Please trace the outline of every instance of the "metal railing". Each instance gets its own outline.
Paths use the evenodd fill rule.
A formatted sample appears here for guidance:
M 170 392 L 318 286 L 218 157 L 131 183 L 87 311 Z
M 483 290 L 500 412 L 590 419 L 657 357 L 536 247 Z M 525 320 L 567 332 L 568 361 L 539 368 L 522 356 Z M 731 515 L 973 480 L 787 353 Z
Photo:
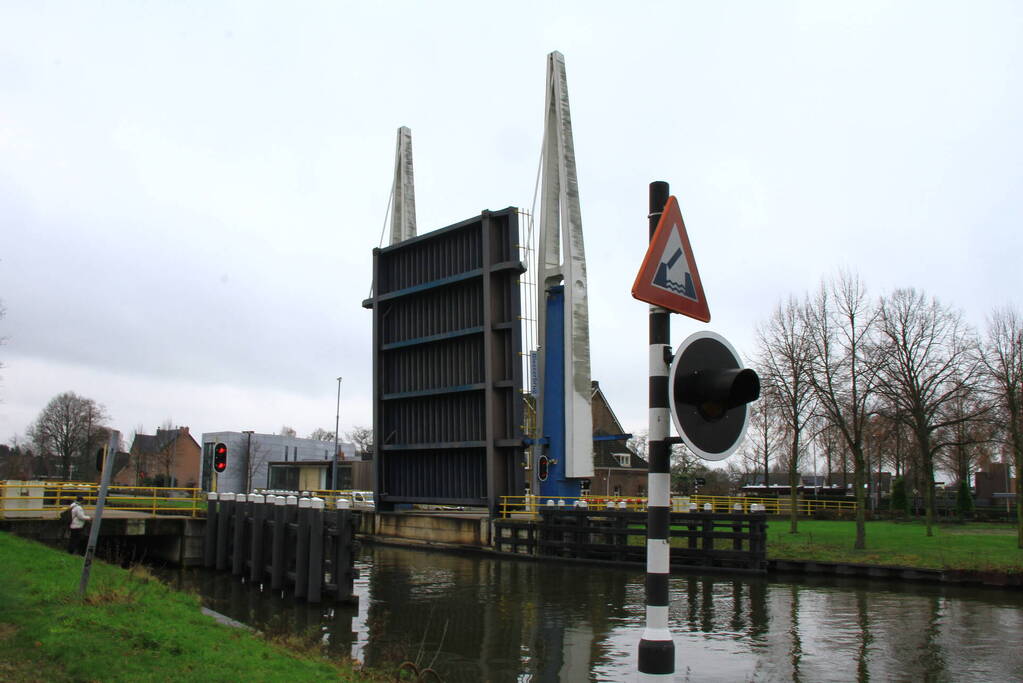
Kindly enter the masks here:
M 33 481 L 12 483 L 8 481 L 0 481 L 0 519 L 42 518 L 55 517 L 78 496 L 83 496 L 86 512 L 95 507 L 99 489 L 99 484 L 84 482 L 67 482 Z M 108 491 L 104 510 L 141 512 L 163 515 L 177 515 L 195 517 L 205 514 L 206 508 L 205 494 L 198 488 L 123 486 L 111 485 Z
M 648 500 L 644 497 L 618 497 L 596 496 L 554 498 L 537 496 L 503 496 L 498 512 L 502 518 L 523 517 L 533 517 L 539 514 L 540 509 L 549 505 L 575 507 L 585 506 L 589 508 L 639 511 L 646 510 Z M 691 510 L 719 512 L 749 512 L 752 505 L 762 506 L 761 510 L 770 515 L 789 514 L 790 500 L 786 498 L 693 495 L 689 496 L 672 496 L 672 512 L 687 512 Z M 822 511 L 829 511 L 837 513 L 855 513 L 856 501 L 837 500 L 799 499 L 796 503 L 798 515 L 811 516 Z

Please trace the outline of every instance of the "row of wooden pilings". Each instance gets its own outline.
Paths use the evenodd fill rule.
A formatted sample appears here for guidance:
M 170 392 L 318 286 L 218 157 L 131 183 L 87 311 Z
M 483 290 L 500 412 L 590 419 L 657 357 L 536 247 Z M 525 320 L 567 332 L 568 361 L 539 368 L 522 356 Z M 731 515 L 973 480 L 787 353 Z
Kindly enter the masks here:
M 209 493 L 203 552 L 203 566 L 245 577 L 253 584 L 265 584 L 274 592 L 290 587 L 295 598 L 318 604 L 326 593 L 341 601 L 351 601 L 353 596 L 355 545 L 355 512 L 344 499 L 338 501 L 339 509 L 327 511 L 321 498 L 255 494 Z

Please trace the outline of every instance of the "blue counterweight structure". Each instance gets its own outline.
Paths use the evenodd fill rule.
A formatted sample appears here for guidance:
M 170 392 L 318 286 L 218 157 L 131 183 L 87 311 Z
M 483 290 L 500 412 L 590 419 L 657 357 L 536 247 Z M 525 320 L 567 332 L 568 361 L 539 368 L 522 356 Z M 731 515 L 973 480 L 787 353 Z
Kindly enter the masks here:
M 544 141 L 541 169 L 542 174 L 540 224 L 537 264 L 537 324 L 539 343 L 539 393 L 537 397 L 537 435 L 531 460 L 535 465 L 535 491 L 542 496 L 575 497 L 581 493 L 582 481 L 593 476 L 593 459 L 590 358 L 586 268 L 579 194 L 564 59 L 559 52 L 548 54 Z
M 545 383 L 542 403 L 545 447 L 540 458 L 547 458 L 546 479 L 539 479 L 539 492 L 542 498 L 575 498 L 581 496 L 581 479 L 567 479 L 566 467 L 565 393 L 563 381 Z M 545 350 L 544 376 L 559 378 L 564 375 L 565 354 L 564 343 L 564 286 L 558 285 L 548 288 L 546 305 L 547 321 L 543 342 Z

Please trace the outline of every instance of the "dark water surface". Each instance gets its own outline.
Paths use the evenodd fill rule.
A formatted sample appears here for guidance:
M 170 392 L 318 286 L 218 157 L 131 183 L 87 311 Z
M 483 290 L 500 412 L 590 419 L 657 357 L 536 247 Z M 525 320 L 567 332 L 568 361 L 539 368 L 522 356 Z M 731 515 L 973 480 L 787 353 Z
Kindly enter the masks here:
M 632 681 L 636 648 L 643 629 L 644 573 L 637 571 L 499 559 L 368 545 L 359 554 L 358 606 L 311 605 L 257 589 L 231 576 L 197 569 L 164 575 L 174 587 L 199 591 L 206 607 L 259 630 L 295 633 L 322 640 L 331 652 L 355 657 L 371 665 L 406 660 L 436 669 L 446 682 L 515 681 Z M 961 588 L 861 580 L 801 579 L 785 580 L 703 576 L 672 576 L 670 621 L 676 644 L 676 681 L 1023 681 L 1023 594 L 1019 591 Z

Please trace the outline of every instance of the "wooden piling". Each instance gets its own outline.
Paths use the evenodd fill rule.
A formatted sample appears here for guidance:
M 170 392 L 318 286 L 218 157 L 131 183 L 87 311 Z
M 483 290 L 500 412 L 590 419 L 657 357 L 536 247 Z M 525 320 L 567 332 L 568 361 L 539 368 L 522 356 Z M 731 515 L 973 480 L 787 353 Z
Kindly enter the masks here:
M 323 575 L 323 539 L 324 501 L 315 496 L 311 501 L 309 520 L 308 584 L 307 601 L 311 603 L 320 603 L 322 595 Z
M 252 519 L 250 530 L 250 567 L 249 578 L 252 583 L 257 585 L 263 582 L 265 570 L 264 547 L 264 522 L 266 515 L 266 505 L 265 496 L 260 494 L 254 494 L 253 498 Z
M 245 541 L 246 521 L 252 506 L 246 494 L 237 494 L 234 508 L 234 512 L 232 555 L 232 574 L 236 576 L 242 575 L 246 558 L 245 547 Z
M 309 527 L 310 523 L 311 499 L 302 497 L 298 502 L 298 517 L 295 544 L 295 579 L 294 594 L 296 598 L 305 598 L 310 581 L 309 572 L 309 554 L 310 538 Z
M 271 583 L 271 589 L 276 591 L 282 589 L 285 569 L 284 552 L 286 533 L 286 521 L 287 517 L 286 506 L 286 497 L 277 495 L 274 500 L 273 527 L 270 565 Z
M 215 565 L 218 521 L 218 515 L 217 510 L 218 504 L 217 500 L 218 494 L 214 492 L 207 493 L 207 513 L 204 540 L 203 553 L 203 567 L 212 569 Z
M 226 569 L 228 565 L 228 555 L 230 542 L 229 531 L 234 505 L 234 493 L 223 493 L 218 496 L 217 532 L 216 549 L 216 560 L 215 565 L 218 572 Z

